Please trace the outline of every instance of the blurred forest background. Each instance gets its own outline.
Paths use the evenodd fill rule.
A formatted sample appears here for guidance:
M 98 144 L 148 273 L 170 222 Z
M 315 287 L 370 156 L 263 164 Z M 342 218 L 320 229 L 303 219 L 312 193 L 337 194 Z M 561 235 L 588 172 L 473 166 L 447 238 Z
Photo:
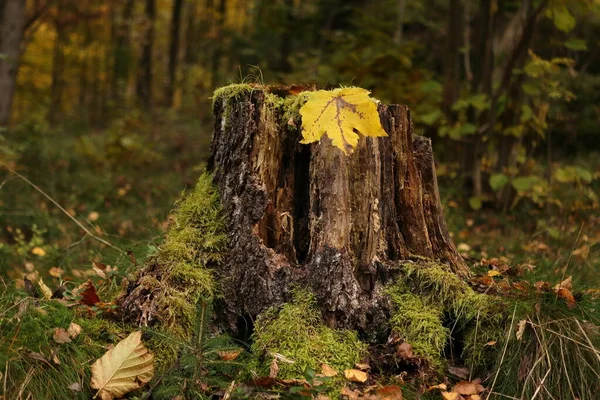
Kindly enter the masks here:
M 211 95 L 215 88 L 228 83 L 287 84 L 316 82 L 321 88 L 354 85 L 367 88 L 382 102 L 409 105 L 417 133 L 431 137 L 437 157 L 440 186 L 450 227 L 461 252 L 473 261 L 499 256 L 498 263 L 526 264 L 542 275 L 573 275 L 576 284 L 593 284 L 600 274 L 600 159 L 600 0 L 199 0 L 0 0 L 0 161 L 4 167 L 0 172 L 0 275 L 9 280 L 40 274 L 56 286 L 59 278 L 77 280 L 94 273 L 89 260 L 110 263 L 125 271 L 156 250 L 175 199 L 198 177 L 209 154 L 212 125 Z M 21 174 L 64 208 L 63 212 L 36 188 L 8 170 Z M 130 253 L 126 255 L 92 239 L 91 233 Z M 64 212 L 80 222 L 89 232 L 77 226 Z

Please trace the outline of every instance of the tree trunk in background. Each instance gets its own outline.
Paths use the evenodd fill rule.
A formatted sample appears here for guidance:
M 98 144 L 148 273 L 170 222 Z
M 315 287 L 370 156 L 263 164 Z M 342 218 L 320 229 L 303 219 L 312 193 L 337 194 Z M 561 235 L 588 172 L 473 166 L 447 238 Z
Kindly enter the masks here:
M 225 15 L 227 3 L 227 0 L 220 0 L 219 7 L 214 23 L 215 36 L 216 36 L 214 40 L 216 45 L 213 46 L 210 70 L 211 68 L 211 88 L 215 88 L 218 84 L 220 75 L 219 71 L 222 52 L 221 46 L 219 44 L 221 40 L 222 36 L 223 27 L 225 20 Z
M 138 66 L 138 70 L 136 84 L 136 94 L 138 99 L 138 103 L 149 110 L 152 104 L 152 51 L 154 43 L 154 38 L 156 10 L 155 0 L 145 0 L 145 9 L 146 27 L 142 47 L 142 53 L 139 59 Z
M 122 105 L 128 82 L 130 66 L 131 51 L 130 40 L 131 21 L 133 10 L 134 0 L 126 0 L 121 17 L 117 21 L 115 28 L 116 41 L 114 50 L 113 67 L 111 86 L 112 98 L 114 105 L 117 109 Z
M 443 108 L 450 125 L 455 119 L 452 111 L 452 107 L 458 97 L 461 80 L 460 79 L 460 50 L 462 46 L 462 11 L 461 0 L 450 0 L 448 19 L 447 33 L 446 54 L 444 66 L 444 81 L 443 104 Z
M 165 102 L 168 107 L 173 106 L 176 87 L 177 70 L 179 55 L 180 29 L 183 1 L 184 0 L 174 0 L 172 10 L 172 15 L 170 27 L 169 54 L 167 83 L 165 89 Z
M 62 99 L 64 84 L 64 78 L 63 74 L 64 70 L 64 49 L 63 47 L 66 34 L 64 25 L 59 11 L 56 17 L 55 22 L 56 38 L 54 43 L 52 67 L 51 99 L 47 118 L 50 124 L 55 124 L 59 119 L 61 111 Z
M 215 105 L 215 129 L 213 139 L 211 165 L 227 219 L 230 242 L 228 257 L 218 272 L 224 297 L 223 314 L 233 331 L 240 316 L 250 320 L 269 307 L 283 302 L 292 284 L 312 288 L 322 308 L 325 319 L 330 326 L 363 329 L 386 319 L 389 311 L 381 293 L 385 281 L 393 277 L 395 265 L 415 257 L 425 257 L 447 263 L 458 275 L 467 276 L 469 271 L 448 234 L 440 202 L 430 139 L 413 136 L 409 110 L 400 105 L 379 106 L 380 118 L 389 138 L 361 138 L 358 147 L 347 157 L 326 139 L 310 146 L 299 144 L 299 132 L 286 123 L 277 123 L 277 117 L 265 102 L 265 91 L 257 89 L 251 93 L 228 102 L 218 101 Z
M 0 3 L 0 127 L 6 126 L 10 123 L 11 107 L 15 89 L 21 49 L 25 19 L 25 0 L 2 0 Z

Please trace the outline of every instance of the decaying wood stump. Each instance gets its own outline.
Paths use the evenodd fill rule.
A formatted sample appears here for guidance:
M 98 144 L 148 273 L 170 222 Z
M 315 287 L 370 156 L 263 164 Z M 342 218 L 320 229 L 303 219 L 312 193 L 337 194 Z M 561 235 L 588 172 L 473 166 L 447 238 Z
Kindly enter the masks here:
M 228 256 L 217 272 L 223 294 L 219 313 L 235 332 L 242 320 L 246 323 L 269 307 L 286 301 L 293 286 L 308 287 L 315 293 L 327 325 L 362 330 L 370 326 L 384 324 L 389 316 L 389 306 L 382 292 L 385 283 L 393 276 L 395 268 L 402 260 L 425 257 L 447 264 L 458 275 L 465 277 L 470 273 L 449 236 L 441 207 L 430 139 L 414 136 L 408 108 L 400 105 L 379 105 L 380 120 L 389 137 L 380 138 L 361 137 L 357 148 L 349 155 L 334 147 L 325 136 L 320 142 L 309 145 L 300 144 L 301 121 L 298 117 L 289 119 L 282 101 L 266 89 L 257 89 L 215 99 L 215 121 L 210 168 L 213 172 L 227 221 L 230 243 Z

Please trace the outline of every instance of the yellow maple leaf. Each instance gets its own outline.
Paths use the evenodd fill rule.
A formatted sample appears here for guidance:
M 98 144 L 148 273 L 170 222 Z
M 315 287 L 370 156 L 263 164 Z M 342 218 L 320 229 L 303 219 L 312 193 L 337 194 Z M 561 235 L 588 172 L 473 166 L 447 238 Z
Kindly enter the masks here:
M 323 90 L 312 92 L 305 92 L 309 99 L 300 110 L 303 128 L 303 139 L 301 143 L 306 144 L 318 141 L 325 132 L 335 146 L 339 148 L 347 154 L 356 147 L 359 137 L 355 131 L 365 136 L 378 137 L 388 136 L 381 125 L 376 104 L 369 96 L 369 90 L 354 87 L 352 88 L 341 88 L 330 91 Z

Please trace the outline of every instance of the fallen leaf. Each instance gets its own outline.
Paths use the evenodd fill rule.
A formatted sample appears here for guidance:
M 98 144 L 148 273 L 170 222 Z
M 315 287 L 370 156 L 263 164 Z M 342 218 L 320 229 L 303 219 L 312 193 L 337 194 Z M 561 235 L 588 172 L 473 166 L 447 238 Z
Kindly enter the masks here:
M 75 323 L 71 322 L 67 330 L 67 332 L 70 338 L 73 339 L 77 338 L 81 332 L 82 329 L 81 326 Z
M 99 219 L 100 215 L 98 212 L 94 211 L 93 211 L 88 214 L 88 220 L 92 222 L 97 221 Z
M 45 284 L 42 278 L 40 278 L 37 283 L 39 287 L 41 292 L 42 292 L 42 296 L 46 299 L 51 299 L 53 294 L 51 289 L 46 285 Z
M 464 380 L 468 379 L 468 378 L 470 374 L 470 370 L 467 368 L 458 366 L 450 365 L 447 367 L 448 373 Z
M 561 287 L 556 291 L 558 296 L 566 300 L 568 308 L 573 308 L 576 306 L 576 302 L 575 298 L 570 290 L 566 288 Z
M 92 281 L 88 279 L 88 281 L 81 285 L 76 289 L 76 292 L 81 295 L 80 303 L 90 306 L 92 306 L 101 301 L 98 296 L 94 285 Z
M 52 360 L 56 365 L 60 365 L 61 364 L 60 360 L 58 356 L 58 349 L 52 349 L 51 354 L 51 356 L 50 356 Z
M 459 393 L 454 392 L 443 392 L 441 393 L 444 400 L 458 400 L 463 398 L 458 394 Z
M 358 369 L 362 371 L 367 371 L 371 368 L 369 364 L 365 363 L 356 363 L 355 366 Z
M 557 291 L 562 288 L 569 290 L 572 290 L 572 276 L 570 276 L 558 284 L 554 286 L 553 290 Z
M 235 349 L 231 350 L 228 350 L 216 351 L 219 356 L 221 360 L 228 361 L 232 361 L 236 359 L 241 354 L 242 350 L 243 349 Z
M 92 261 L 92 268 L 96 274 L 100 277 L 104 279 L 106 279 L 106 275 L 105 272 L 107 268 L 108 267 L 104 264 L 94 261 Z
M 81 392 L 82 390 L 82 386 L 80 383 L 76 382 L 69 385 L 68 388 L 69 389 L 75 392 Z
M 326 364 L 322 364 L 321 366 L 322 374 L 327 377 L 332 377 L 338 375 L 338 371 L 337 371 Z
M 434 386 L 430 386 L 428 389 L 429 391 L 433 390 L 438 389 L 445 391 L 447 390 L 447 385 L 445 383 L 441 383 L 439 384 Z
M 362 371 L 354 369 L 348 369 L 344 371 L 344 373 L 345 377 L 349 380 L 355 382 L 363 383 L 366 382 L 368 377 L 366 373 Z
M 49 269 L 49 273 L 52 277 L 59 278 L 65 272 L 60 268 L 56 267 L 52 267 Z
M 461 395 L 467 395 L 478 394 L 479 392 L 477 387 L 477 383 L 473 382 L 463 381 L 461 381 L 457 383 L 452 387 L 452 392 L 455 392 Z
M 357 390 L 352 390 L 347 387 L 343 387 L 341 391 L 341 395 L 347 397 L 348 399 L 349 400 L 358 400 L 360 392 L 356 391 Z
M 379 400 L 403 400 L 403 395 L 400 386 L 394 385 L 390 385 L 376 390 L 376 398 Z
M 525 320 L 520 320 L 517 325 L 516 338 L 517 340 L 521 341 L 526 327 L 527 321 Z
M 356 131 L 365 136 L 380 137 L 387 136 L 381 124 L 376 104 L 369 96 L 369 90 L 354 87 L 352 88 L 341 88 L 329 91 L 323 90 L 311 92 L 306 92 L 307 101 L 300 110 L 303 129 L 302 134 L 303 138 L 300 143 L 307 144 L 317 142 L 325 132 L 334 145 L 347 154 L 351 152 L 357 146 L 359 137 Z
M 277 358 L 273 358 L 273 359 L 270 365 L 269 372 L 269 378 L 276 378 L 277 374 L 278 374 L 279 368 L 277 361 Z
M 154 374 L 153 367 L 153 357 L 141 341 L 141 331 L 136 331 L 131 334 L 106 353 L 91 366 L 92 377 L 91 378 L 91 387 L 98 390 L 96 396 L 104 400 L 110 400 L 121 397 L 125 394 L 140 387 L 151 380 Z
M 460 252 L 468 252 L 471 250 L 471 246 L 466 243 L 463 242 L 458 244 L 457 249 Z
M 486 346 L 493 346 L 497 344 L 497 341 L 493 340 L 488 342 L 487 341 Z
M 502 275 L 501 272 L 500 272 L 496 270 L 489 270 L 487 273 L 488 276 L 493 277 L 500 276 Z
M 55 328 L 53 336 L 54 341 L 59 344 L 70 343 L 71 339 L 67 331 L 63 328 Z
M 42 248 L 38 246 L 35 246 L 31 251 L 31 253 L 40 257 L 42 257 L 46 255 L 46 251 Z
M 403 343 L 397 346 L 396 356 L 401 359 L 406 360 L 414 358 L 413 349 L 412 345 L 407 342 L 403 342 Z

